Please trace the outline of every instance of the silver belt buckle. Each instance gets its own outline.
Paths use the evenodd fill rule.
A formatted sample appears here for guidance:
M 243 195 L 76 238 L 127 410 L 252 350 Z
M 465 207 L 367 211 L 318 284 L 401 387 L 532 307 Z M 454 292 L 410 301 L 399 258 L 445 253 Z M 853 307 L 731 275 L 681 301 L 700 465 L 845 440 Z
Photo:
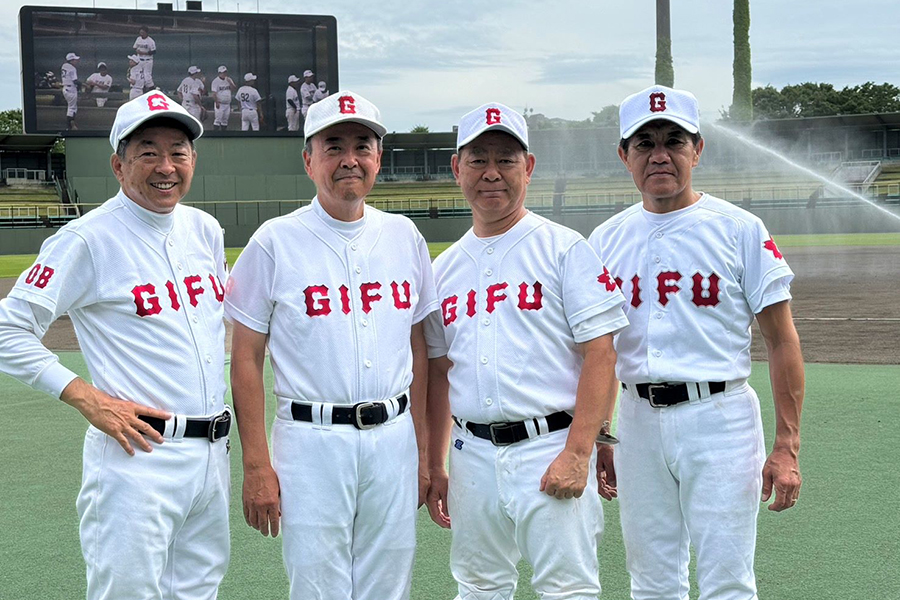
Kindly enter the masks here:
M 496 433 L 501 430 L 510 429 L 511 427 L 510 423 L 493 423 L 489 425 L 489 430 L 491 442 L 496 446 L 500 447 L 507 446 L 512 444 L 512 442 L 506 442 L 498 441 L 496 437 Z
M 366 409 L 373 408 L 377 404 L 374 402 L 364 402 L 356 404 L 354 407 L 355 425 L 359 430 L 366 430 L 374 428 L 378 424 L 364 424 L 362 421 L 362 411 Z
M 667 404 L 656 404 L 654 397 L 654 390 L 657 389 L 662 390 L 667 388 L 667 385 L 663 384 L 649 384 L 647 389 L 649 397 L 648 400 L 651 407 L 661 408 L 670 406 Z
M 215 416 L 211 419 L 208 432 L 208 438 L 211 443 L 213 443 L 227 436 L 227 432 L 221 436 L 216 435 L 217 424 L 230 421 L 231 417 L 230 412 L 226 411 Z

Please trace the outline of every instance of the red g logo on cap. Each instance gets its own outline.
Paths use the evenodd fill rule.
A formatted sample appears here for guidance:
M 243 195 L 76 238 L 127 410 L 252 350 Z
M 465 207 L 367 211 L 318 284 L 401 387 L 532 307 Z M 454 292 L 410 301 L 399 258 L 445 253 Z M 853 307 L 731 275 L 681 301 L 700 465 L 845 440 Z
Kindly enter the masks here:
M 650 105 L 650 112 L 664 112 L 666 109 L 666 98 L 665 94 L 661 92 L 651 94 L 649 97 Z
M 154 94 L 147 98 L 148 107 L 150 111 L 165 110 L 169 110 L 169 105 L 167 99 L 164 95 L 160 94 Z
M 486 124 L 489 125 L 497 124 L 501 123 L 501 111 L 496 108 L 488 108 L 486 111 Z
M 351 96 L 341 96 L 338 100 L 340 113 L 345 114 L 356 114 L 355 103 L 355 99 Z

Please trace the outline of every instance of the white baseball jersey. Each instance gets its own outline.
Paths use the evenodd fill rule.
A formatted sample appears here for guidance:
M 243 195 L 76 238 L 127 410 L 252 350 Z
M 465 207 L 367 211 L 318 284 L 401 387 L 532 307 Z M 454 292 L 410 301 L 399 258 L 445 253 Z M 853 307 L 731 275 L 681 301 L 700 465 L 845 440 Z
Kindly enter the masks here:
M 454 366 L 449 373 L 451 411 L 459 419 L 481 423 L 519 421 L 574 409 L 577 386 L 583 360 L 575 345 L 623 328 L 628 324 L 621 307 L 625 300 L 619 290 L 597 281 L 605 271 L 599 259 L 581 235 L 530 212 L 502 237 L 479 239 L 471 230 L 435 260 L 434 266 L 441 313 L 429 318 L 427 329 L 430 358 L 446 354 Z M 433 324 L 438 320 L 440 331 Z
M 232 96 L 231 87 L 232 83 L 229 77 L 224 79 L 217 76 L 211 81 L 210 88 L 216 101 L 221 104 L 227 104 L 231 102 Z
M 120 194 L 65 227 L 45 242 L 33 267 L 21 275 L 8 298 L 28 302 L 46 317 L 36 333 L 41 337 L 51 322 L 68 311 L 95 386 L 113 396 L 180 414 L 203 416 L 223 411 L 225 394 L 223 309 L 225 272 L 222 233 L 217 221 L 203 212 L 180 204 L 167 216 L 147 211 Z M 57 397 L 74 376 L 44 348 L 42 360 L 9 374 Z
M 245 85 L 240 87 L 237 91 L 236 97 L 240 103 L 242 110 L 250 110 L 257 111 L 257 103 L 262 99 L 258 91 L 254 86 Z
M 196 97 L 201 96 L 205 89 L 205 85 L 201 79 L 188 76 L 182 80 L 178 88 L 182 96 L 182 105 L 186 106 L 199 104 L 199 103 Z
M 286 91 L 286 110 L 300 110 L 301 104 L 297 90 L 293 86 L 289 85 Z M 294 102 L 292 107 L 291 102 Z
M 254 234 L 231 272 L 225 306 L 227 316 L 255 331 L 270 334 L 269 350 L 275 374 L 274 393 L 280 398 L 277 411 L 279 417 L 291 420 L 290 399 L 348 404 L 387 399 L 405 390 L 411 382 L 410 328 L 437 307 L 429 254 L 424 239 L 409 219 L 365 207 L 364 226 L 350 240 L 341 234 L 346 225 L 330 217 L 315 198 L 310 205 L 265 223 Z
M 313 103 L 317 102 L 329 96 L 330 92 L 326 90 L 324 91 L 317 89 L 313 97 Z
M 129 69 L 129 73 L 128 80 L 131 85 L 130 98 L 131 100 L 143 94 L 146 81 L 145 76 L 145 71 L 141 65 L 136 65 Z
M 302 102 L 302 108 L 307 109 L 314 101 L 314 95 L 318 88 L 316 84 L 312 83 L 307 83 L 303 82 L 300 87 L 300 95 Z
M 153 60 L 153 56 L 149 53 L 156 50 L 156 44 L 152 37 L 142 38 L 139 35 L 134 42 L 133 47 L 136 51 L 137 54 L 142 61 Z
M 617 376 L 624 383 L 728 381 L 746 379 L 750 373 L 750 326 L 755 315 L 771 304 L 790 299 L 789 283 L 794 276 L 760 218 L 726 201 L 704 194 L 699 201 L 686 208 L 666 214 L 650 213 L 637 204 L 601 224 L 590 237 L 590 243 L 608 267 L 607 286 L 620 286 L 628 301 L 625 307 L 631 326 L 616 336 Z
M 74 89 L 78 78 L 76 68 L 71 63 L 67 62 L 61 66 L 61 80 L 64 87 Z
M 108 74 L 104 76 L 97 72 L 89 76 L 86 82 L 92 84 L 92 93 L 100 93 L 107 92 L 112 83 L 112 76 Z

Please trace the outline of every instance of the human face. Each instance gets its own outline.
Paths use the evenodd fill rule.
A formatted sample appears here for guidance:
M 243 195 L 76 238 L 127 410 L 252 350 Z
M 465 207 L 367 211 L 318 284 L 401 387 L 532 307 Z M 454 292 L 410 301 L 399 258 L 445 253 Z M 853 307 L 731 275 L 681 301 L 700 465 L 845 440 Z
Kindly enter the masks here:
M 170 213 L 189 190 L 196 162 L 196 154 L 184 132 L 175 128 L 163 126 L 150 126 L 132 135 L 126 147 L 125 159 L 121 160 L 116 153 L 111 158 L 112 168 L 125 194 L 139 206 L 156 213 Z
M 451 160 L 451 167 L 456 180 L 473 211 L 473 219 L 477 235 L 491 235 L 501 233 L 509 228 L 525 215 L 524 203 L 527 189 L 535 166 L 535 156 L 524 151 L 522 146 L 512 135 L 499 131 L 487 131 L 465 146 Z
M 311 153 L 303 152 L 306 172 L 316 185 L 318 198 L 324 208 L 334 217 L 343 220 L 354 220 L 362 217 L 363 201 L 371 190 L 381 166 L 382 151 L 378 146 L 378 141 L 374 132 L 363 124 L 349 122 L 337 124 L 314 135 L 311 140 Z
M 632 175 L 636 186 L 643 196 L 645 208 L 652 212 L 668 212 L 689 206 L 700 197 L 692 188 L 692 170 L 698 164 L 704 145 L 703 139 L 695 146 L 689 133 L 679 126 L 666 120 L 655 120 L 645 125 L 630 138 L 627 152 L 620 147 L 618 151 L 620 158 Z

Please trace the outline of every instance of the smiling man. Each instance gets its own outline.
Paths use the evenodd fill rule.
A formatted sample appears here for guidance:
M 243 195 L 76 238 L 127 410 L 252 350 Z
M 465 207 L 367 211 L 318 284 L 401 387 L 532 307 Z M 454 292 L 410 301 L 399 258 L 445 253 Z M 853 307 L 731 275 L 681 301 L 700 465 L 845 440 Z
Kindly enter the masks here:
M 310 205 L 266 223 L 254 234 L 233 269 L 226 298 L 226 314 L 235 324 L 232 355 L 232 387 L 243 451 L 245 521 L 265 535 L 283 532 L 283 551 L 292 600 L 401 600 L 409 597 L 415 541 L 416 508 L 424 499 L 425 485 L 417 482 L 418 451 L 415 432 L 424 413 L 427 361 L 422 320 L 437 307 L 429 255 L 425 241 L 408 218 L 382 212 L 364 205 L 381 165 L 383 127 L 378 109 L 360 95 L 344 90 L 310 107 L 304 126 L 306 171 L 318 192 Z M 267 345 L 275 377 L 276 417 L 272 432 L 274 464 L 270 461 L 266 433 L 263 369 Z
M 193 141 L 202 134 L 202 125 L 173 100 L 158 92 L 149 92 L 119 107 L 110 136 L 112 169 L 122 188 L 116 196 L 68 225 L 45 242 L 34 265 L 22 274 L 8 297 L 0 302 L 0 370 L 77 408 L 91 424 L 85 437 L 82 487 L 77 500 L 82 548 L 87 568 L 87 599 L 92 600 L 135 598 L 158 600 L 213 600 L 228 563 L 229 464 L 226 438 L 231 420 L 225 405 L 223 308 L 225 269 L 222 230 L 207 213 L 178 204 L 189 191 L 196 161 Z M 88 383 L 64 366 L 39 342 L 52 322 L 66 312 L 71 317 L 93 384 Z
M 580 234 L 529 212 L 523 204 L 536 161 L 529 151 L 525 118 L 502 104 L 488 103 L 463 116 L 458 127 L 457 152 L 450 163 L 454 176 L 472 210 L 473 228 L 435 260 L 435 278 L 442 309 L 428 318 L 426 328 L 430 361 L 428 407 L 429 514 L 439 526 L 452 527 L 451 569 L 458 584 L 458 600 L 511 600 L 516 593 L 518 559 L 523 558 L 534 567 L 533 587 L 541 597 L 562 600 L 595 600 L 599 592 L 597 545 L 604 525 L 597 488 L 607 500 L 615 496 L 614 481 L 606 477 L 613 457 L 605 445 L 595 452 L 597 433 L 609 434 L 615 399 L 613 333 L 627 325 L 620 291 L 604 282 L 605 268 Z M 445 466 L 451 432 L 449 477 Z
M 789 306 L 792 273 L 760 218 L 732 204 L 692 189 L 692 174 L 704 150 L 697 99 L 688 92 L 655 85 L 625 99 L 620 106 L 621 139 L 618 154 L 642 195 L 642 202 L 609 219 L 593 232 L 590 241 L 629 300 L 625 307 L 631 326 L 616 336 L 617 376 L 624 387 L 618 417 L 619 444 L 615 458 L 622 526 L 634 600 L 674 600 L 688 597 L 689 543 L 695 548 L 700 596 L 706 600 L 755 600 L 757 596 L 753 565 L 759 502 L 777 494 L 770 510 L 785 510 L 796 503 L 801 483 L 798 461 L 800 415 L 804 389 L 803 361 Z M 772 451 L 766 460 L 758 397 L 746 382 L 750 372 L 750 326 L 755 316 L 766 343 L 776 416 L 776 434 Z

